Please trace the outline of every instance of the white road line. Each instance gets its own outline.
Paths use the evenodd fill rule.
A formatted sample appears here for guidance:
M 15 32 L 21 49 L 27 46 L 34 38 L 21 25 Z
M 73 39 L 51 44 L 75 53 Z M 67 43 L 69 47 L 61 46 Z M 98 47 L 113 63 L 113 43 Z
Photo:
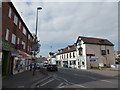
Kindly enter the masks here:
M 67 83 L 78 86 L 85 88 L 88 88 L 82 85 L 77 84 L 70 82 L 67 80 L 61 77 L 58 77 L 64 79 Z
M 64 83 L 60 83 L 57 87 L 58 88 L 60 88 L 63 84 Z
M 75 84 L 73 85 L 79 86 L 84 88 L 88 88 L 82 85 L 76 84 Z
M 39 86 L 43 86 L 47 84 L 48 83 L 52 82 L 54 79 L 53 79 L 49 80 L 49 81 L 44 83 L 41 85 Z
M 99 80 L 102 81 L 112 83 L 111 81 L 105 80 Z

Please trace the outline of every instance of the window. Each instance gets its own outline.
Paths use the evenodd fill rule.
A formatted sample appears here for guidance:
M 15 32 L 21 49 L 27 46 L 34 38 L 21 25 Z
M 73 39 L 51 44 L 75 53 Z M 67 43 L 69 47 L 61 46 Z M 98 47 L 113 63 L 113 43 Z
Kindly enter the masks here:
M 10 30 L 6 29 L 6 38 L 4 39 L 8 40 L 9 38 L 9 31 Z
M 108 48 L 107 51 L 108 55 L 110 53 Z
M 19 22 L 19 29 L 21 29 L 21 22 Z
M 17 44 L 21 43 L 20 42 L 20 38 L 17 39 Z
M 25 42 L 22 41 L 23 47 L 24 50 L 25 48 Z
M 31 50 L 30 49 L 28 45 L 27 51 Z
M 67 53 L 67 57 L 68 59 L 68 55 Z
M 16 15 L 14 15 L 14 22 L 17 26 L 17 23 L 18 19 Z
M 12 34 L 12 39 L 11 43 L 16 44 L 16 35 L 14 34 Z
M 31 48 L 29 46 L 29 50 L 31 53 Z
M 28 38 L 30 41 L 30 35 L 28 33 Z
M 26 35 L 26 30 L 27 29 L 23 28 L 23 34 Z
M 82 47 L 81 47 L 77 50 L 79 50 L 79 55 L 82 55 Z
M 73 57 L 75 57 L 75 53 L 73 51 Z
M 106 50 L 101 50 L 102 55 L 106 55 Z
M 9 8 L 9 13 L 8 15 L 11 19 L 12 14 L 12 10 L 13 9 Z
M 70 54 L 70 59 L 71 57 L 71 52 Z

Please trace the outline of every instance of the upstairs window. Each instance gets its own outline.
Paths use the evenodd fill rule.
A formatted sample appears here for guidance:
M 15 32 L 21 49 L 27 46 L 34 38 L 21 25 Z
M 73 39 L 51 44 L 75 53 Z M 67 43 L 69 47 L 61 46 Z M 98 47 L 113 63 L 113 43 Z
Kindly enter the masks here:
M 106 50 L 101 50 L 101 54 L 103 55 L 106 55 Z
M 19 29 L 21 29 L 21 22 L 19 22 Z
M 75 57 L 75 53 L 73 51 L 73 59 Z
M 83 48 L 81 47 L 77 50 L 79 51 L 79 55 L 82 55 Z
M 23 28 L 23 34 L 26 35 L 26 30 L 27 29 Z
M 30 47 L 28 45 L 27 51 L 31 50 L 30 49 Z
M 18 18 L 15 14 L 14 16 L 14 22 L 17 26 Z
M 23 47 L 24 50 L 25 48 L 25 42 L 22 41 Z
M 10 19 L 12 15 L 12 10 L 13 9 L 9 8 L 9 14 L 8 15 Z
M 18 38 L 17 43 L 18 44 L 20 44 L 20 38 Z
M 10 30 L 6 29 L 6 36 L 5 38 L 8 42 L 9 36 L 9 31 Z
M 28 38 L 30 41 L 30 35 L 28 33 Z
M 16 44 L 16 35 L 14 34 L 12 34 L 12 39 L 11 43 Z
M 109 49 L 107 49 L 107 53 L 110 54 Z

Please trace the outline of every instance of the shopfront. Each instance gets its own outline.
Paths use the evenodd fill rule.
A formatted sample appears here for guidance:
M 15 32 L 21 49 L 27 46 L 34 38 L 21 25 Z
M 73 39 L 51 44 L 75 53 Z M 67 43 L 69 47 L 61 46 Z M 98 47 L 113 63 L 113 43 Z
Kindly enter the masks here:
M 31 60 L 31 56 L 24 52 L 19 50 L 16 50 L 12 52 L 12 55 L 14 58 L 13 62 L 14 60 L 13 69 L 13 74 L 15 74 L 21 72 L 22 72 L 29 69 L 29 65 Z

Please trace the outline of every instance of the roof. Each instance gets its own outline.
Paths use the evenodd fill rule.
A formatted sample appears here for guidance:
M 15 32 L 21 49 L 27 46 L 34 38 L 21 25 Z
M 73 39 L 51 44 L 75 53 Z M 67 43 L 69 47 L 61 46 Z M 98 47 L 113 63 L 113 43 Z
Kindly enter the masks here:
M 114 44 L 112 44 L 109 40 L 100 38 L 87 37 L 79 36 L 76 43 L 81 40 L 83 40 L 84 44 L 92 44 L 103 45 L 114 46 Z M 80 38 L 80 39 L 79 40 L 79 38 Z
M 74 45 L 69 45 L 65 48 L 61 49 L 58 49 L 63 51 L 57 54 L 57 55 L 70 52 L 76 51 L 76 44 L 72 44 Z
M 117 54 L 120 54 L 120 51 L 117 51 Z

